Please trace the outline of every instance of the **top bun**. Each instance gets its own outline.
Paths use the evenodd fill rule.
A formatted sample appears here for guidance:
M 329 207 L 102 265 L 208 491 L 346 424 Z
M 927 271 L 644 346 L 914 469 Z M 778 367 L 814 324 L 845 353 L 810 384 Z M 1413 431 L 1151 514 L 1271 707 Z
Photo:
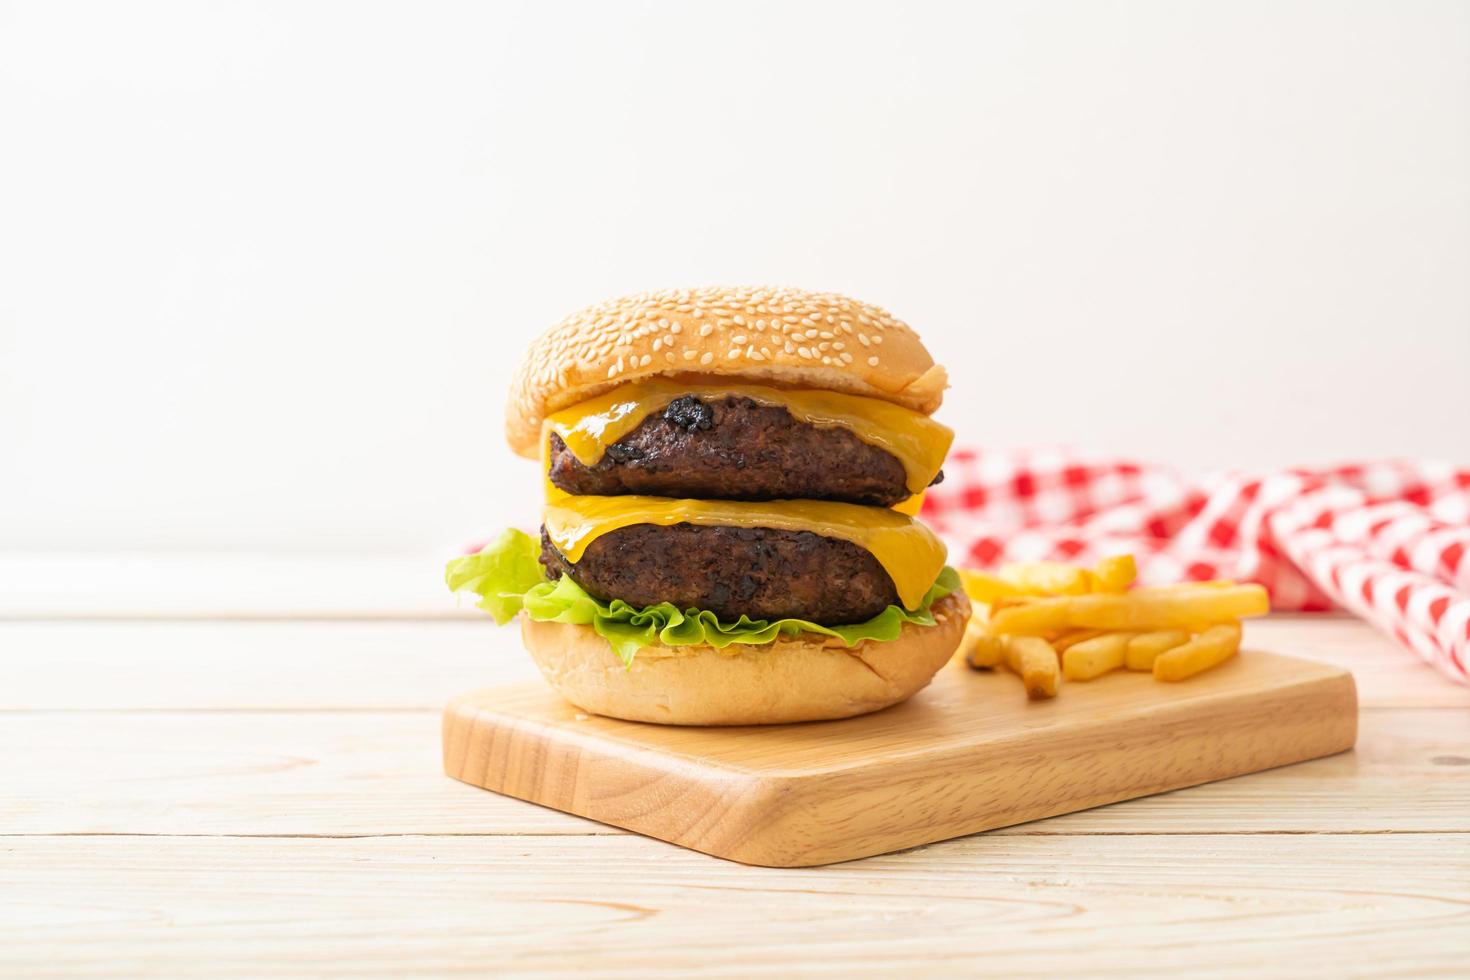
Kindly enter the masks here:
M 541 425 L 547 415 L 593 397 L 619 385 L 656 376 L 677 376 L 709 382 L 732 377 L 779 387 L 824 389 L 882 399 L 928 415 L 939 407 L 948 378 L 909 327 L 880 308 L 840 295 L 777 287 L 710 287 L 642 293 L 604 302 L 572 314 L 533 342 L 513 379 L 507 408 L 506 433 L 511 447 L 522 456 L 539 457 Z

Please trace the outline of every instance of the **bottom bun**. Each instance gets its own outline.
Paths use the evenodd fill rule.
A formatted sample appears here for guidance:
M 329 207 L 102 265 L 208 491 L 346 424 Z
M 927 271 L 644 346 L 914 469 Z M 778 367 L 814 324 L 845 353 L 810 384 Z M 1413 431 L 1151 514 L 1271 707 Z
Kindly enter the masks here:
M 925 687 L 958 648 L 971 607 L 963 592 L 958 591 L 933 603 L 934 627 L 905 624 L 894 641 L 865 641 L 849 649 L 836 640 L 812 634 L 764 645 L 733 644 L 722 649 L 702 645 L 673 647 L 657 645 L 641 649 L 626 668 L 605 639 L 586 626 L 522 619 L 523 642 L 547 680 L 564 698 L 586 711 L 620 719 L 678 725 L 752 725 L 835 719 L 868 713 L 899 703 Z

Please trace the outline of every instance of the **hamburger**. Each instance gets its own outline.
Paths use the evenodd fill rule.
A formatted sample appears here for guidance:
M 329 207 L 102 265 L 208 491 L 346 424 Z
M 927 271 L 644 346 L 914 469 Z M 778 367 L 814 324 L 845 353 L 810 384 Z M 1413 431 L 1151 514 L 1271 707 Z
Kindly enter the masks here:
M 924 489 L 939 480 L 953 432 L 931 419 L 948 381 L 911 328 L 879 308 L 843 296 L 781 288 L 708 288 L 640 293 L 577 311 L 533 342 L 513 380 L 505 417 L 510 448 L 541 466 L 546 499 L 538 535 L 508 530 L 479 551 L 450 562 L 446 578 L 452 590 L 472 592 L 500 623 L 519 618 L 525 646 L 552 687 L 584 711 L 630 720 L 687 725 L 743 725 L 841 718 L 883 709 L 920 691 L 957 649 L 969 614 L 969 604 L 939 540 L 915 517 Z

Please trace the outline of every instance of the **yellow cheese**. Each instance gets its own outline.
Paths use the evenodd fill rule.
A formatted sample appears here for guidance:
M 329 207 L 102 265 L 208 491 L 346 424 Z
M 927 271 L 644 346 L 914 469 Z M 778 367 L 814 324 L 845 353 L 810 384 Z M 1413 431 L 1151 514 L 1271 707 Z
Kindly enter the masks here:
M 926 526 L 894 510 L 827 501 L 795 500 L 760 502 L 680 499 L 643 496 L 573 496 L 549 486 L 544 518 L 545 528 L 553 544 L 569 561 L 579 561 L 590 543 L 605 534 L 631 525 L 650 524 L 665 526 L 683 523 L 806 531 L 851 542 L 870 552 L 890 575 L 904 608 L 916 608 L 943 568 L 947 549 Z
M 918 516 L 921 510 L 925 493 L 922 491 L 892 505 L 891 509 L 911 517 Z
M 862 441 L 893 454 L 905 467 L 907 488 L 914 494 L 922 492 L 936 476 L 952 443 L 953 431 L 921 414 L 883 400 L 821 390 L 788 390 L 756 385 L 695 383 L 661 379 L 651 379 L 626 385 L 551 415 L 546 421 L 580 462 L 587 466 L 596 465 L 607 447 L 633 431 L 649 415 L 664 409 L 673 399 L 690 394 L 706 399 L 730 396 L 746 397 L 760 404 L 785 408 L 797 420 L 820 427 L 833 426 L 845 428 Z

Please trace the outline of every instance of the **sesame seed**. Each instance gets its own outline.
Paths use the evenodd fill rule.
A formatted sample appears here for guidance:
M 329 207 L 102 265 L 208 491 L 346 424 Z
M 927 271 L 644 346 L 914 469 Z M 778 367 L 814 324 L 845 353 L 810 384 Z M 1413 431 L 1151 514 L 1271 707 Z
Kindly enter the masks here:
M 544 410 L 552 388 L 588 384 L 605 374 L 610 385 L 629 372 L 647 372 L 656 360 L 672 373 L 675 364 L 712 363 L 721 356 L 719 349 L 708 351 L 709 340 L 686 350 L 675 340 L 682 338 L 683 327 L 700 328 L 700 338 L 712 338 L 714 325 L 722 328 L 726 361 L 732 362 L 743 355 L 753 362 L 798 357 L 828 365 L 853 364 L 865 358 L 873 368 L 883 363 L 877 352 L 887 331 L 902 332 L 902 343 L 912 342 L 912 328 L 880 308 L 835 293 L 809 292 L 785 287 L 701 287 L 693 289 L 666 289 L 627 295 L 589 306 L 562 319 L 538 341 L 518 371 L 513 390 L 535 411 Z M 852 336 L 868 351 L 853 346 Z M 770 340 L 771 346 L 757 346 L 760 340 Z

